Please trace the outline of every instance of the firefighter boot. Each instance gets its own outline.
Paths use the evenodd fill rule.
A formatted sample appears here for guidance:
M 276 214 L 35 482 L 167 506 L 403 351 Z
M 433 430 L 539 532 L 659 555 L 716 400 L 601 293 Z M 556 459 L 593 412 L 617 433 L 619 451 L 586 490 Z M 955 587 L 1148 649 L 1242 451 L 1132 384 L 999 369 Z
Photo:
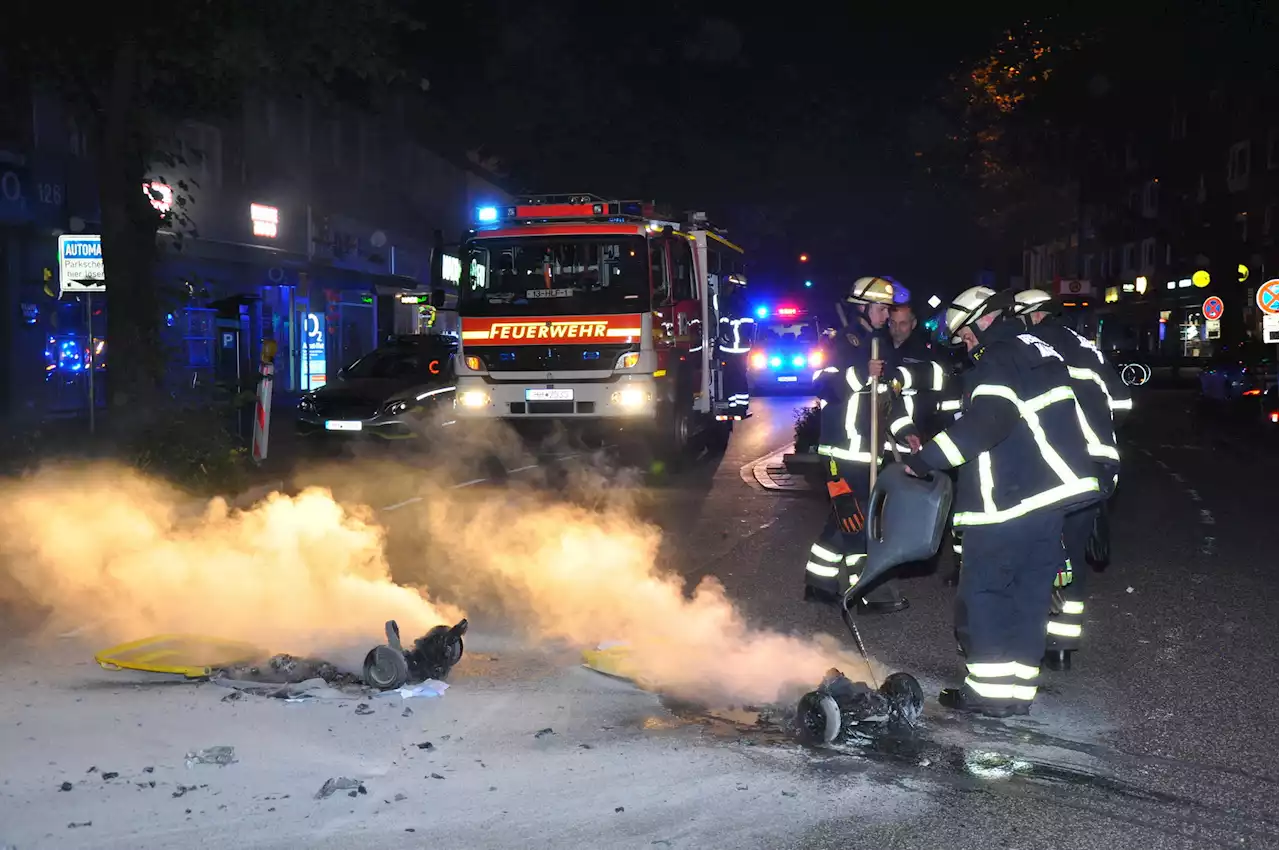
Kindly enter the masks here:
M 959 688 L 946 688 L 939 693 L 938 701 L 943 707 L 959 712 L 997 718 L 1004 718 L 1029 714 L 1029 704 L 1024 702 L 1010 703 L 999 703 L 983 700 L 965 685 Z

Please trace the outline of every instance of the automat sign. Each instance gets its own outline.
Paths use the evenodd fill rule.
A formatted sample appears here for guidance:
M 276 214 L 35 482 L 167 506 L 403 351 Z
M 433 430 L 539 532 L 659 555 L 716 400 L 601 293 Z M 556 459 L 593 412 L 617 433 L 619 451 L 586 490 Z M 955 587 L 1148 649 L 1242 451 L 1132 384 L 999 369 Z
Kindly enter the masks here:
M 101 235 L 63 235 L 58 237 L 59 279 L 61 293 L 98 293 L 106 291 L 105 270 L 101 247 Z

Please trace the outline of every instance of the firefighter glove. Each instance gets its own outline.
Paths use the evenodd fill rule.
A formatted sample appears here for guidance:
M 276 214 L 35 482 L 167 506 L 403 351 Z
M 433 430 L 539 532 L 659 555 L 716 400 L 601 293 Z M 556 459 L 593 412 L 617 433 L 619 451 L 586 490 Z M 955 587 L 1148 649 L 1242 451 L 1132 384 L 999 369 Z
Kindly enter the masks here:
M 864 525 L 864 517 L 860 506 L 847 482 L 842 478 L 828 482 L 828 489 L 834 511 L 841 531 L 847 534 L 856 534 L 862 532 Z

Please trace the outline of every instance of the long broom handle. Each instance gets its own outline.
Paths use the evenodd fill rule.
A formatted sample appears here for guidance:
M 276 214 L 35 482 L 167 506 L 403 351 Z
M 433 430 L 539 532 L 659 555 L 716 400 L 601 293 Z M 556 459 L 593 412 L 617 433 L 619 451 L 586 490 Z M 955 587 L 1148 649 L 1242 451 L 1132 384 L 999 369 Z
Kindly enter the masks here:
M 878 469 L 878 460 L 882 446 L 879 443 L 879 399 L 878 394 L 879 380 L 878 376 L 871 376 L 869 381 L 870 393 L 870 419 L 869 452 L 870 457 L 869 488 L 868 492 L 874 491 Z M 879 337 L 873 336 L 871 340 L 870 361 L 879 360 Z

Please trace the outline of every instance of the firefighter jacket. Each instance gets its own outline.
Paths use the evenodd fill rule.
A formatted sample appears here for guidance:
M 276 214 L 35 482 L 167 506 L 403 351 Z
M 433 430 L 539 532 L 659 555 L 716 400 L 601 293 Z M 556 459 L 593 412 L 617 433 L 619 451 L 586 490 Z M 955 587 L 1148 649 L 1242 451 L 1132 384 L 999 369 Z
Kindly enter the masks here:
M 868 371 L 873 336 L 879 336 L 879 356 L 886 362 L 877 393 L 880 398 L 890 400 L 887 414 L 881 417 L 881 427 L 893 434 L 902 450 L 907 436 L 916 433 L 899 395 L 890 391 L 896 364 L 891 340 L 883 333 L 871 330 L 859 323 L 846 329 L 846 338 L 838 339 L 834 351 L 835 363 L 815 374 L 814 383 L 821 408 L 819 453 L 844 462 L 871 463 L 873 456 L 871 442 L 871 383 Z M 874 455 L 877 459 L 890 445 L 887 440 Z
M 922 428 L 933 420 L 939 407 L 946 378 L 944 368 L 934 353 L 918 334 L 912 333 L 895 351 L 898 363 L 896 370 L 906 414 L 918 428 Z
M 953 523 L 955 527 L 999 524 L 1043 510 L 1069 511 L 1099 501 L 1100 487 L 1090 453 L 1090 438 L 1081 426 L 1084 419 L 1061 354 L 1029 333 L 1018 319 L 999 319 L 983 335 L 983 345 L 973 353 L 976 363 L 966 382 L 963 415 L 906 461 L 920 475 L 930 470 L 960 467 Z
M 1085 417 L 1084 427 L 1091 430 L 1094 441 L 1091 453 L 1095 461 L 1113 471 L 1120 463 L 1114 423 L 1116 414 L 1122 415 L 1133 406 L 1129 389 L 1093 343 L 1052 318 L 1046 318 L 1040 324 L 1030 327 L 1026 332 L 1054 348 L 1062 357 L 1072 381 L 1072 385 Z

